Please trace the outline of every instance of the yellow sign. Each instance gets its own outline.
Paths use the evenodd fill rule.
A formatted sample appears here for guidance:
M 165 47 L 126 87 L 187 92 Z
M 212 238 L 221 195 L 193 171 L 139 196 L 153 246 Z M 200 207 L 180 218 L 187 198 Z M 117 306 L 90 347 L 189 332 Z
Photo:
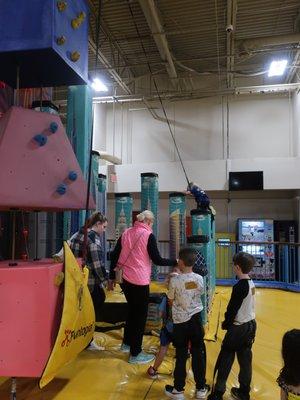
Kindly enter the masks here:
M 89 343 L 92 340 L 95 327 L 95 316 L 93 304 L 87 284 L 88 278 L 88 270 L 86 267 L 81 271 L 73 254 L 65 241 L 64 246 L 65 274 L 64 293 L 64 302 L 61 323 L 54 347 L 51 353 L 44 371 L 39 383 L 39 387 L 42 388 L 50 382 L 55 376 L 60 368 L 75 358 Z

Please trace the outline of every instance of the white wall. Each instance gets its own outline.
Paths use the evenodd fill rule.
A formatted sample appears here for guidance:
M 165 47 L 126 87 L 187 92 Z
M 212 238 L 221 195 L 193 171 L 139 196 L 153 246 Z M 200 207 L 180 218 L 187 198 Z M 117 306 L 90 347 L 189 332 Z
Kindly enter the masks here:
M 292 99 L 289 95 L 271 96 L 250 96 L 229 98 L 228 108 L 229 112 L 227 121 L 227 107 L 226 98 L 215 98 L 167 103 L 166 110 L 190 180 L 197 181 L 205 190 L 214 191 L 212 202 L 217 211 L 216 223 L 218 232 L 235 232 L 236 219 L 243 218 L 298 219 L 299 203 L 287 189 L 300 189 L 300 120 L 300 94 L 294 94 Z M 132 192 L 134 196 L 134 209 L 139 210 L 140 172 L 157 172 L 159 176 L 159 187 L 161 192 L 183 190 L 187 184 L 177 157 L 172 140 L 166 123 L 153 118 L 143 104 L 135 103 L 119 105 L 99 105 L 100 111 L 96 114 L 101 120 L 101 137 L 96 140 L 103 149 L 123 159 L 123 165 L 102 167 L 101 172 L 106 173 L 117 172 L 117 184 L 109 183 L 109 192 Z M 252 193 L 251 198 L 244 194 L 235 194 L 229 203 L 226 197 L 228 171 L 250 171 L 252 170 L 264 170 L 264 189 L 286 189 L 273 195 L 260 192 L 256 195 Z M 168 199 L 165 192 L 159 202 L 159 239 L 167 240 L 169 236 L 168 207 Z M 110 198 L 108 202 L 109 237 L 114 237 L 114 199 Z M 158 104 L 151 103 L 156 113 L 162 117 Z M 194 207 L 193 199 L 188 199 L 188 211 Z
M 300 167 L 300 126 L 298 122 L 300 109 L 300 95 L 263 95 L 214 98 L 165 103 L 166 109 L 189 179 L 197 182 L 207 190 L 227 190 L 228 171 L 264 170 L 265 189 L 283 189 L 300 188 L 300 175 L 296 172 Z M 110 104 L 106 105 L 105 125 L 101 145 L 106 145 L 106 151 L 121 158 L 124 164 L 115 168 L 118 176 L 118 183 L 111 187 L 111 191 L 140 191 L 140 172 L 157 172 L 160 177 L 160 191 L 182 190 L 186 183 L 167 124 L 162 119 L 163 114 L 157 103 L 151 103 L 154 112 L 159 116 L 160 120 L 154 119 L 143 103 L 134 103 Z M 106 173 L 106 169 L 100 172 Z
M 293 110 L 292 114 L 293 130 L 294 133 L 293 138 L 293 154 L 296 158 L 300 156 L 300 93 L 296 91 L 293 95 L 293 102 L 292 100 Z
M 229 158 L 232 159 L 238 158 L 239 159 L 269 157 L 287 157 L 291 156 L 292 142 L 292 127 L 291 114 L 292 110 L 289 97 L 275 97 L 271 98 L 262 96 L 248 97 L 239 96 L 231 99 L 229 105 L 229 119 L 230 135 Z
M 292 113 L 293 109 L 289 95 L 276 96 L 250 96 L 229 97 L 229 136 L 229 158 L 289 157 L 292 144 Z M 107 143 L 107 151 L 115 153 L 119 157 L 123 156 L 124 163 L 143 163 L 176 161 L 174 146 L 167 124 L 163 121 L 155 120 L 142 103 L 124 103 L 123 104 L 107 105 L 107 123 L 106 127 Z M 215 97 L 206 99 L 181 101 L 170 103 L 165 103 L 166 111 L 183 159 L 191 161 L 221 159 L 226 158 L 227 114 L 226 98 Z M 150 103 L 156 112 L 162 119 L 163 115 L 158 103 Z M 123 141 L 123 150 L 121 154 L 121 145 Z

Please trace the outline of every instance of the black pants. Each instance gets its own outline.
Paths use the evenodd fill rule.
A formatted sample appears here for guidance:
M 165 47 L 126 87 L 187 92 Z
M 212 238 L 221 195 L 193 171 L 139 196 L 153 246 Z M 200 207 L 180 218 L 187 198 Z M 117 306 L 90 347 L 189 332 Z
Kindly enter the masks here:
M 234 325 L 229 328 L 224 338 L 219 356 L 217 361 L 216 368 L 218 372 L 215 386 L 215 390 L 225 393 L 226 389 L 226 382 L 234 361 L 235 355 L 236 353 L 240 369 L 238 379 L 240 386 L 240 391 L 248 398 L 250 391 L 250 387 L 252 376 L 252 345 L 255 339 L 256 327 L 256 322 L 254 320 L 241 325 Z
M 100 317 L 101 313 L 101 310 L 105 301 L 106 297 L 104 289 L 100 286 L 96 284 L 95 285 L 92 292 L 91 291 L 91 295 L 94 307 L 96 317 L 96 321 L 98 321 Z
M 149 285 L 135 285 L 124 280 L 121 286 L 127 301 L 128 305 L 128 314 L 127 319 L 125 324 L 124 333 L 123 343 L 130 346 L 130 352 L 132 356 L 137 356 L 141 352 L 142 348 L 142 343 L 145 326 L 147 317 L 149 297 Z
M 173 343 L 176 349 L 176 363 L 174 373 L 174 386 L 176 390 L 180 391 L 184 390 L 186 375 L 186 363 L 188 356 L 188 352 L 189 342 L 191 345 L 192 365 L 192 369 L 197 390 L 204 388 L 205 384 L 206 366 L 206 350 L 204 342 L 204 330 L 202 324 L 200 313 L 196 313 L 189 321 L 178 324 L 174 324 Z

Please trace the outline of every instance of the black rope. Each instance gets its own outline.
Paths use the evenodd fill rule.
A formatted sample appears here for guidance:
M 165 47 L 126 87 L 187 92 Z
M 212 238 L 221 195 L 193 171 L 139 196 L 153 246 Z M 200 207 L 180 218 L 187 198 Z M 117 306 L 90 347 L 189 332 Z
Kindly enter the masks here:
M 189 187 L 189 185 L 190 181 L 189 181 L 181 156 L 179 149 L 177 145 L 176 140 L 171 128 L 170 122 L 168 117 L 161 97 L 158 88 L 156 81 L 149 62 L 146 51 L 143 44 L 143 41 L 136 23 L 134 17 L 132 9 L 130 2 L 130 0 L 127 0 L 130 12 L 136 31 L 139 38 L 142 49 L 145 57 L 149 72 L 153 80 L 154 85 L 161 107 L 164 115 L 167 122 L 168 127 L 174 144 L 179 160 L 187 182 Z

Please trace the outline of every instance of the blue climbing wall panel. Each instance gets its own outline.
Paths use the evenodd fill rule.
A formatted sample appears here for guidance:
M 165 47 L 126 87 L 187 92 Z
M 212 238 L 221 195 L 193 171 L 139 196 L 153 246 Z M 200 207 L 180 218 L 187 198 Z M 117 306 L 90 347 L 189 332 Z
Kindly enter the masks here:
M 11 86 L 16 87 L 17 68 L 19 67 L 20 81 L 20 87 L 58 86 L 63 85 L 77 85 L 86 83 L 88 78 L 88 8 L 85 0 L 68 0 L 64 1 L 50 0 L 11 0 L 1 1 L 0 12 L 0 61 L 1 69 L 0 78 Z

